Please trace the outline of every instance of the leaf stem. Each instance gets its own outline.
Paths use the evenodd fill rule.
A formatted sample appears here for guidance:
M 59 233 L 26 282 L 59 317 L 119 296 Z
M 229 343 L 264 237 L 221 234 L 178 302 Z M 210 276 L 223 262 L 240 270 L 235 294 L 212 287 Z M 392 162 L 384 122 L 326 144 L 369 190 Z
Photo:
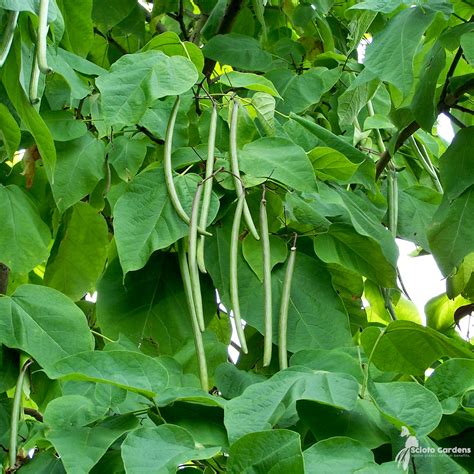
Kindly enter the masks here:
M 266 188 L 264 184 L 263 186 L 262 197 L 260 207 L 260 232 L 262 245 L 263 263 L 264 306 L 264 342 L 263 367 L 270 366 L 272 354 L 272 336 L 273 332 L 272 323 L 272 295 L 271 272 L 271 251 L 269 237 L 268 222 L 266 206 L 266 196 L 265 198 Z
M 232 102 L 232 106 L 230 122 L 230 139 L 229 150 L 231 165 L 231 169 L 234 176 L 234 184 L 238 198 L 242 195 L 243 187 L 240 176 L 237 147 L 237 130 L 239 106 L 238 101 L 234 100 Z M 245 221 L 250 231 L 256 240 L 259 240 L 259 236 L 254 223 L 247 204 L 245 200 L 244 201 L 243 213 Z
M 201 228 L 205 229 L 206 227 L 210 206 L 212 193 L 215 152 L 215 144 L 217 124 L 218 113 L 216 104 L 214 103 L 211 116 L 208 143 L 208 150 L 206 164 L 206 170 L 204 184 L 203 200 L 201 210 L 199 224 Z M 204 250 L 205 236 L 201 235 L 199 239 L 197 250 L 197 260 L 199 268 L 202 273 L 206 273 L 204 257 Z
M 2 67 L 5 62 L 7 57 L 10 50 L 14 35 L 17 24 L 19 13 L 18 11 L 9 11 L 7 23 L 4 31 L 3 38 L 2 42 L 0 46 L 0 67 Z
M 360 397 L 363 399 L 365 396 L 365 392 L 368 384 L 369 370 L 372 359 L 375 352 L 375 350 L 386 331 L 386 326 L 380 333 L 373 347 L 369 356 L 367 366 L 365 371 L 364 372 L 364 378 L 363 383 L 361 387 Z
M 202 182 L 197 185 L 196 192 L 193 201 L 189 229 L 189 238 L 188 261 L 193 298 L 198 324 L 201 331 L 205 331 L 205 324 L 203 314 L 202 299 L 198 266 L 197 263 L 197 234 L 199 211 L 199 207 L 201 199 L 203 187 Z
M 173 107 L 166 131 L 164 151 L 164 158 L 163 165 L 164 167 L 165 181 L 170 199 L 173 207 L 179 216 L 188 226 L 190 222 L 190 218 L 183 208 L 178 196 L 173 178 L 173 171 L 171 158 L 172 154 L 172 146 L 173 134 L 177 115 L 180 103 L 180 99 L 178 95 Z M 211 235 L 211 234 L 202 229 L 198 228 L 198 232 L 205 235 Z
M 49 0 L 40 0 L 39 13 L 38 17 L 39 17 L 38 35 L 37 42 L 37 63 L 40 70 L 43 74 L 48 74 L 52 72 L 52 69 L 48 66 L 47 59 L 47 45 L 48 23 L 48 16 Z
M 203 390 L 208 391 L 209 388 L 207 364 L 202 335 L 197 318 L 193 296 L 190 274 L 183 241 L 179 241 L 178 244 L 178 259 L 184 288 L 192 325 L 195 346 L 198 362 L 201 386 Z
M 33 362 L 30 358 L 22 366 L 17 380 L 13 402 L 11 421 L 10 439 L 9 448 L 9 457 L 10 469 L 12 470 L 16 467 L 17 446 L 18 428 L 18 424 L 20 417 L 21 407 L 22 403 L 23 385 L 26 372 L 28 368 Z
M 230 294 L 233 313 L 236 329 L 242 351 L 246 354 L 248 353 L 247 345 L 241 319 L 238 286 L 238 253 L 239 233 L 241 220 L 245 199 L 245 191 L 242 190 L 237 202 L 233 220 L 230 245 Z
M 282 295 L 279 318 L 279 360 L 280 370 L 286 369 L 288 366 L 287 341 L 287 334 L 288 314 L 291 291 L 291 287 L 296 255 L 296 246 L 297 234 L 294 234 L 294 237 L 288 260 L 285 276 L 283 284 Z

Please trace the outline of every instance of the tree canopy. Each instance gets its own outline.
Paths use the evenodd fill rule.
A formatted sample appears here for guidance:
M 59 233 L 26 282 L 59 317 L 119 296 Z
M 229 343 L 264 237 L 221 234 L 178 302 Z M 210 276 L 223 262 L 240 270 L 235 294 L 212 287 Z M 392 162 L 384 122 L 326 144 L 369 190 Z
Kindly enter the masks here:
M 362 1 L 306 0 L 0 0 L 0 461 L 7 473 L 201 473 L 472 473 L 474 364 L 472 346 L 455 328 L 474 308 L 474 5 L 471 0 Z M 409 298 L 398 270 L 396 237 L 415 243 L 418 255 L 432 254 L 446 280 L 446 292 L 429 301 L 422 316 Z M 436 119 L 443 113 L 450 119 L 456 135 L 450 145 L 440 137 Z

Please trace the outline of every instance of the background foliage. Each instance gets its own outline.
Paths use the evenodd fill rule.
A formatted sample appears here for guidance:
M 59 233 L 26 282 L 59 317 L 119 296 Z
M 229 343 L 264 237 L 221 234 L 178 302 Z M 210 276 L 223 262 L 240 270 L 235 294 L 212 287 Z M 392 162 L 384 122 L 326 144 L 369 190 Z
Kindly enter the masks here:
M 7 472 L 130 473 L 186 472 L 345 473 L 397 473 L 396 455 L 405 445 L 402 426 L 425 448 L 473 447 L 474 369 L 472 346 L 457 333 L 456 324 L 472 312 L 474 301 L 474 149 L 473 116 L 474 6 L 470 0 L 363 1 L 255 0 L 165 0 L 143 5 L 133 0 L 50 0 L 0 0 L 0 79 L 0 307 L 0 459 Z M 420 254 L 432 253 L 446 279 L 446 292 L 427 303 L 425 325 L 398 278 L 396 236 L 416 243 Z M 413 455 L 406 470 L 419 473 L 472 473 L 474 457 Z M 235 363 L 227 359 L 232 329 L 228 314 L 216 303 L 215 288 L 224 307 L 245 319 L 246 348 Z M 208 212 L 199 222 L 212 236 L 195 235 L 200 191 L 214 181 Z M 450 117 L 457 134 L 449 147 L 436 133 L 435 121 L 441 111 Z M 191 214 L 191 228 L 178 214 L 170 193 L 173 182 L 184 214 Z M 255 234 L 268 221 L 269 239 L 265 257 Z M 288 302 L 287 331 L 278 329 L 282 303 Z M 207 273 L 197 272 L 194 242 L 198 241 L 199 264 Z M 364 63 L 357 62 L 357 48 L 366 47 Z M 201 294 L 204 331 L 198 325 Z M 215 149 L 207 150 L 215 127 Z M 97 303 L 84 296 L 97 291 Z M 171 155 L 174 178 L 166 164 Z M 273 314 L 272 328 L 263 315 Z M 236 200 L 245 187 L 245 202 Z

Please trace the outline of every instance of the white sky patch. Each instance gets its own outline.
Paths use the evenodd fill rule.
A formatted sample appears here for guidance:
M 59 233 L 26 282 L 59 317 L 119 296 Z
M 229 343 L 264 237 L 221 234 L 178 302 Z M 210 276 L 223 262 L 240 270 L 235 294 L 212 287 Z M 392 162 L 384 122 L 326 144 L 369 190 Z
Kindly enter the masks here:
M 400 255 L 398 261 L 399 270 L 404 284 L 413 302 L 416 306 L 421 316 L 424 323 L 426 324 L 424 309 L 425 304 L 433 297 L 445 292 L 445 281 L 441 273 L 432 256 L 428 255 L 413 257 L 409 255 L 416 249 L 415 244 L 401 239 L 397 239 Z
M 440 137 L 446 141 L 447 143 L 451 143 L 455 135 L 450 119 L 444 114 L 439 114 L 436 125 L 436 129 Z

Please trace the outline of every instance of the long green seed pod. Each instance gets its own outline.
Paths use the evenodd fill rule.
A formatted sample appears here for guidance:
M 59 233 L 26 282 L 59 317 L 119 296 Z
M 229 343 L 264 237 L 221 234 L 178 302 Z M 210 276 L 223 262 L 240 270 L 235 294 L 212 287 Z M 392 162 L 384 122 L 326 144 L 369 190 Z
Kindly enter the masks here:
M 239 106 L 238 102 L 234 100 L 233 103 L 230 122 L 230 135 L 229 150 L 231 166 L 231 170 L 233 174 L 235 187 L 238 198 L 242 195 L 243 187 L 240 177 L 240 173 L 238 161 L 237 142 L 237 130 Z M 243 212 L 245 221 L 250 231 L 255 239 L 259 240 L 259 236 L 246 201 L 244 201 L 244 205 Z
M 246 355 L 248 352 L 247 345 L 244 332 L 242 326 L 240 311 L 238 288 L 238 248 L 240 225 L 245 199 L 245 192 L 243 190 L 238 199 L 234 215 L 232 227 L 230 247 L 230 293 L 232 309 L 237 333 L 242 350 Z
M 188 260 L 194 304 L 198 323 L 201 331 L 205 331 L 205 326 L 203 314 L 202 299 L 198 267 L 197 264 L 197 226 L 199 214 L 199 207 L 201 199 L 203 186 L 199 182 L 193 201 L 189 229 L 189 241 Z
M 218 115 L 217 106 L 214 104 L 211 116 L 208 143 L 208 150 L 206 164 L 206 169 L 204 186 L 203 199 L 200 216 L 199 225 L 202 229 L 206 228 L 207 221 L 210 207 L 213 183 L 213 175 L 215 155 L 215 144 L 217 125 L 217 121 Z M 197 260 L 200 271 L 206 273 L 204 258 L 204 248 L 205 236 L 201 235 L 199 239 L 197 251 Z
M 18 427 L 18 423 L 20 416 L 22 401 L 23 386 L 26 372 L 29 366 L 32 362 L 32 360 L 27 360 L 22 366 L 17 380 L 13 402 L 10 433 L 9 452 L 9 458 L 10 468 L 14 470 L 16 464 L 17 448 Z
M 11 47 L 18 19 L 19 13 L 18 11 L 9 11 L 8 16 L 7 24 L 4 31 L 3 40 L 0 46 L 0 67 L 2 67 L 5 62 Z
M 173 134 L 180 101 L 179 95 L 177 97 L 171 113 L 166 132 L 164 150 L 164 158 L 163 165 L 164 169 L 165 181 L 170 199 L 172 205 L 178 215 L 189 226 L 190 218 L 183 208 L 178 196 L 173 178 L 173 170 L 171 158 L 172 154 L 172 148 Z M 211 234 L 202 229 L 198 228 L 199 233 L 210 236 Z
M 181 240 L 178 244 L 178 256 L 180 269 L 184 287 L 187 303 L 189 310 L 193 331 L 195 347 L 198 360 L 201 386 L 203 390 L 208 391 L 209 388 L 207 364 L 202 335 L 196 315 L 191 284 L 190 274 L 183 243 Z
M 288 260 L 283 287 L 279 318 L 279 361 L 280 369 L 284 369 L 288 367 L 287 344 L 287 332 L 288 314 L 291 291 L 291 287 L 296 255 L 296 236 L 295 236 Z
M 390 162 L 387 176 L 388 180 L 388 203 L 389 221 L 388 225 L 393 237 L 396 238 L 397 234 L 398 218 L 398 191 L 397 172 L 393 165 Z
M 51 73 L 52 71 L 47 62 L 47 53 L 46 55 L 47 47 L 48 21 L 48 16 L 49 0 L 40 0 L 39 13 L 38 40 L 37 38 L 37 56 L 38 66 L 41 72 L 45 74 Z
M 36 53 L 33 59 L 30 78 L 29 91 L 29 98 L 32 105 L 39 103 L 38 90 L 39 79 L 40 75 L 40 71 L 38 67 L 37 58 Z
M 272 352 L 272 295 L 271 272 L 271 251 L 270 246 L 268 224 L 265 193 L 265 185 L 263 185 L 263 189 L 262 198 L 260 206 L 260 232 L 262 245 L 263 263 L 264 306 L 264 343 L 263 366 L 269 366 L 271 362 Z

